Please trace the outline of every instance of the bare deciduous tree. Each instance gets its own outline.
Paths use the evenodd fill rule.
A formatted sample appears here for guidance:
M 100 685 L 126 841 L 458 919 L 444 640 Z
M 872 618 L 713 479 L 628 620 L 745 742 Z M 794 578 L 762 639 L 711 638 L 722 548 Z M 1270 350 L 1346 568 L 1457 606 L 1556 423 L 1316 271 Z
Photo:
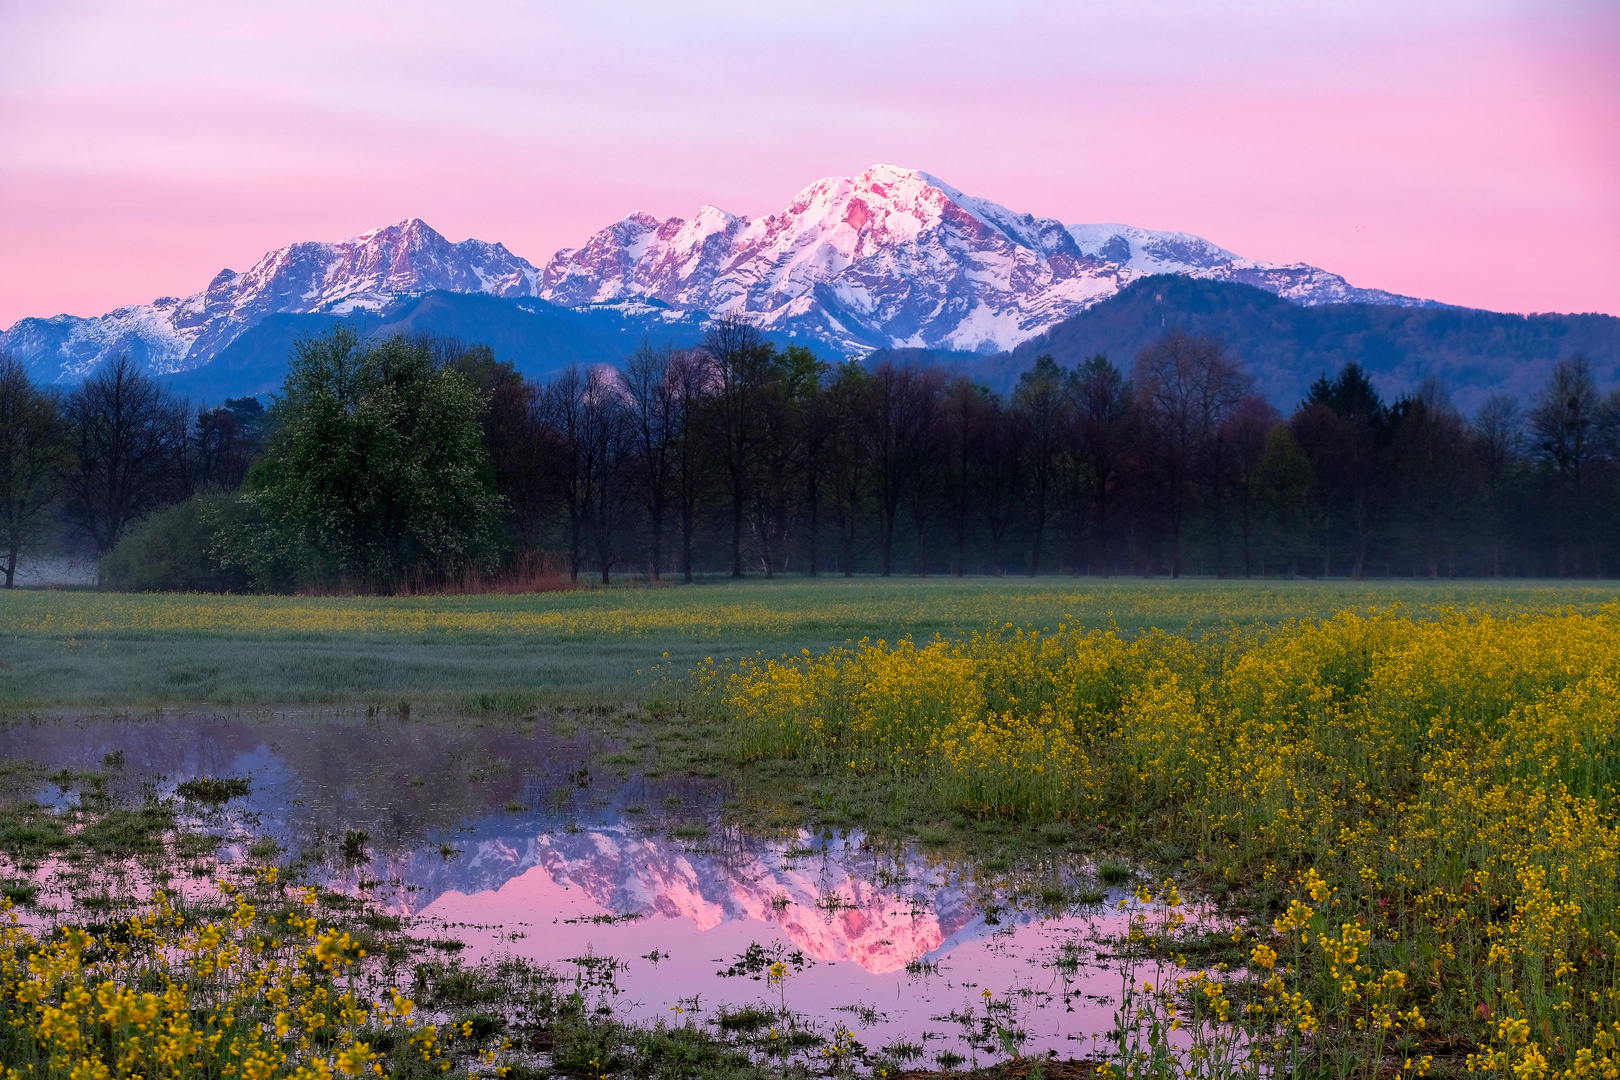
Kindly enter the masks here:
M 958 577 L 965 576 L 967 543 L 972 519 L 973 485 L 978 462 L 977 443 L 980 432 L 978 415 L 989 396 L 989 391 L 965 378 L 959 377 L 952 381 L 945 393 L 941 411 L 940 437 L 943 490 L 950 523 L 953 554 L 953 573 Z
M 853 577 L 859 524 L 871 486 L 871 469 L 864 429 L 869 408 L 868 399 L 872 393 L 872 378 L 857 362 L 848 362 L 838 368 L 828 391 L 829 421 L 826 456 L 834 522 L 838 537 L 838 562 L 844 577 Z
M 715 375 L 706 355 L 700 351 L 683 351 L 672 357 L 667 372 L 667 381 L 672 395 L 669 434 L 672 441 L 671 460 L 671 478 L 680 533 L 681 569 L 684 581 L 689 584 L 693 581 L 694 538 L 700 512 L 711 478 L 706 448 L 706 427 Z
M 917 482 L 917 474 L 930 466 L 925 459 L 927 439 L 943 384 L 942 374 L 934 370 L 899 366 L 884 361 L 871 373 L 864 429 L 867 437 L 874 494 L 877 502 L 880 575 L 888 577 L 893 568 L 898 510 Z
M 126 528 L 177 494 L 184 483 L 183 469 L 189 434 L 189 408 L 122 354 L 107 363 L 69 396 L 66 410 L 77 460 L 70 482 L 66 510 L 68 518 L 86 536 L 98 554 L 114 547 Z
M 8 354 L 0 353 L 0 551 L 5 588 L 13 588 L 20 555 L 33 547 L 50 524 L 50 512 L 61 495 L 71 461 L 67 427 L 55 396 L 35 388 L 23 365 Z
M 667 515 L 665 505 L 671 485 L 680 406 L 679 375 L 676 365 L 677 352 L 669 345 L 657 347 L 644 341 L 631 357 L 623 375 L 629 399 L 632 451 L 637 485 L 641 495 L 650 539 L 649 571 L 652 582 L 661 580 L 664 528 Z
M 1161 447 L 1171 542 L 1172 576 L 1180 577 L 1183 559 L 1183 533 L 1194 475 L 1216 431 L 1249 388 L 1249 377 L 1225 353 L 1220 341 L 1204 336 L 1192 337 L 1178 328 L 1138 354 L 1136 380 Z
M 734 578 L 743 575 L 743 535 L 752 475 L 752 454 L 758 419 L 756 412 L 772 351 L 755 326 L 740 316 L 729 316 L 716 322 L 707 332 L 702 347 L 708 357 L 714 373 L 715 434 L 721 448 L 730 503 L 731 545 L 731 573 Z
M 546 422 L 556 436 L 556 455 L 551 474 L 558 497 L 567 513 L 566 528 L 571 579 L 577 583 L 584 556 L 585 531 L 589 523 L 596 480 L 594 473 L 597 464 L 592 453 L 593 439 L 589 427 L 591 420 L 586 406 L 588 376 L 575 366 L 569 366 L 546 387 L 543 408 Z

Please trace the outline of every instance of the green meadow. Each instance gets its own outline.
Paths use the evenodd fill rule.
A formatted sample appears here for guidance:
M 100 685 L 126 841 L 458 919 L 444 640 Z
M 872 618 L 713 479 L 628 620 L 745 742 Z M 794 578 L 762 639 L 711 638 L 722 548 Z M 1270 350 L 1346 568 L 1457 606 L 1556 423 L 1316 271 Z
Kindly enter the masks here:
M 691 586 L 622 586 L 516 596 L 355 598 L 101 593 L 24 589 L 0 593 L 0 709 L 10 712 L 286 705 L 368 706 L 524 711 L 538 706 L 623 705 L 655 699 L 696 663 L 755 655 L 812 651 L 863 639 L 956 637 L 993 627 L 1115 626 L 1128 636 L 1150 628 L 1193 634 L 1398 605 L 1416 611 L 1446 607 L 1517 611 L 1596 608 L 1620 595 L 1614 583 L 1260 582 L 1043 578 L 895 579 L 705 581 Z

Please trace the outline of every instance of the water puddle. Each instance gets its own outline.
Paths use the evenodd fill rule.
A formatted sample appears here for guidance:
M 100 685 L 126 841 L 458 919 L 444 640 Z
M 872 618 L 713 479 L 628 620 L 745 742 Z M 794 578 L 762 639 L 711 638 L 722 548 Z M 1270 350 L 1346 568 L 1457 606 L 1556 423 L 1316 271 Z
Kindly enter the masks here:
M 727 793 L 720 781 L 654 778 L 603 769 L 601 749 L 588 735 L 558 740 L 531 724 L 376 723 L 284 716 L 15 724 L 0 730 L 0 758 L 33 760 L 51 770 L 100 771 L 116 793 L 170 792 L 195 777 L 246 777 L 251 784 L 220 857 L 243 858 L 254 836 L 272 836 L 287 855 L 314 854 L 327 883 L 408 918 L 409 931 L 468 961 L 511 954 L 550 965 L 616 1014 L 630 1020 L 727 1017 L 733 1025 L 784 1006 L 829 1034 L 841 1028 L 868 1051 L 895 1050 L 903 1060 L 989 1060 L 1013 1050 L 1081 1058 L 1112 1024 L 1123 975 L 1104 940 L 1125 928 L 1120 891 L 1100 891 L 1085 865 L 1059 857 L 999 876 L 931 849 L 889 848 L 858 832 L 753 834 L 722 826 L 717 811 Z M 59 802 L 71 796 L 47 782 L 36 797 Z M 786 977 L 771 981 L 771 962 Z
M 650 1020 L 681 1009 L 737 1011 L 750 1004 L 784 1005 L 827 1024 L 841 1023 L 872 1050 L 900 1043 L 969 1057 L 986 1042 L 1000 1050 L 996 1027 L 1016 1034 L 1025 1051 L 1080 1056 L 1111 1021 L 1118 978 L 1095 954 L 1095 938 L 1120 916 L 1012 908 L 1001 893 L 973 879 L 971 870 L 933 865 L 922 855 L 876 857 L 859 836 L 815 837 L 803 833 L 773 842 L 741 835 L 703 846 L 685 845 L 620 824 L 595 822 L 566 833 L 481 835 L 457 862 L 440 868 L 403 867 L 403 879 L 433 883 L 417 911 L 459 936 L 482 955 L 507 952 L 556 965 L 607 992 L 616 1012 Z M 765 968 L 775 958 L 789 971 L 782 987 L 770 987 Z

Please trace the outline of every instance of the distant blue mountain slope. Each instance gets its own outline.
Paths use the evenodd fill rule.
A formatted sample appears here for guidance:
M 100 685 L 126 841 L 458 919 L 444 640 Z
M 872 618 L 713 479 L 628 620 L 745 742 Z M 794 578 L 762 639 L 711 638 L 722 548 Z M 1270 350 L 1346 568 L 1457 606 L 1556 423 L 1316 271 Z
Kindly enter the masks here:
M 1282 410 L 1293 409 L 1319 375 L 1334 372 L 1350 361 L 1362 364 L 1386 397 L 1414 390 L 1431 376 L 1446 385 L 1457 405 L 1469 413 L 1493 391 L 1504 390 L 1527 400 L 1542 386 L 1555 363 L 1581 353 L 1591 361 L 1599 385 L 1620 386 L 1620 317 L 1597 314 L 1516 315 L 1463 308 L 1349 304 L 1296 305 L 1262 289 L 1236 283 L 1167 275 L 1139 279 L 1112 297 L 1064 321 L 1012 350 L 982 361 L 983 380 L 1006 390 L 1044 352 L 1068 368 L 1097 353 L 1105 353 L 1129 374 L 1138 351 L 1174 327 L 1220 337 L 1256 378 L 1257 389 Z
M 216 402 L 231 397 L 279 392 L 293 345 L 300 338 L 319 335 L 339 323 L 351 323 L 366 336 L 379 339 L 395 335 L 429 334 L 489 345 L 498 359 L 512 362 L 521 373 L 544 380 L 572 364 L 621 363 L 643 339 L 689 346 L 701 340 L 704 327 L 695 319 L 679 318 L 649 306 L 565 308 L 535 298 L 505 299 L 481 293 L 430 292 L 379 312 L 359 311 L 345 317 L 321 313 L 273 315 L 263 319 L 202 366 L 167 377 L 168 385 L 196 401 Z
M 1096 353 L 1106 353 L 1128 374 L 1138 351 L 1173 327 L 1220 337 L 1256 378 L 1257 389 L 1281 409 L 1292 409 L 1317 376 L 1359 361 L 1388 396 L 1416 389 L 1426 377 L 1438 377 L 1451 390 L 1458 405 L 1471 412 L 1490 392 L 1501 388 L 1528 400 L 1558 361 L 1580 353 L 1588 356 L 1602 385 L 1620 385 L 1620 318 L 1604 315 L 1513 315 L 1458 308 L 1423 308 L 1360 304 L 1300 306 L 1248 285 L 1163 275 L 1141 280 L 1009 352 L 990 355 L 916 349 L 881 350 L 866 362 L 935 363 L 1007 394 L 1040 353 L 1050 353 L 1067 368 Z M 200 401 L 279 391 L 293 343 L 348 319 L 370 336 L 425 333 L 485 344 L 524 374 L 543 380 L 571 364 L 621 363 L 643 339 L 686 347 L 702 340 L 702 323 L 649 305 L 564 308 L 536 298 L 506 299 L 478 293 L 431 292 L 377 313 L 273 315 L 259 322 L 203 366 L 167 377 L 174 388 Z M 812 343 L 826 360 L 841 359 L 822 343 Z M 769 334 L 781 345 L 790 338 Z

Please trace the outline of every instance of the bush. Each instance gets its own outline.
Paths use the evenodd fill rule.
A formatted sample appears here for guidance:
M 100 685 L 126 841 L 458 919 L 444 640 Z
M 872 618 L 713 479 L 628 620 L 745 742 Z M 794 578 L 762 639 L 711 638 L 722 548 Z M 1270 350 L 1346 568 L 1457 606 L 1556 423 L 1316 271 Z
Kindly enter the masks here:
M 152 514 L 130 530 L 101 560 L 98 579 L 103 588 L 119 591 L 232 592 L 246 591 L 251 584 L 245 569 L 221 567 L 213 552 L 222 521 L 234 510 L 234 497 L 222 492 L 206 492 Z

